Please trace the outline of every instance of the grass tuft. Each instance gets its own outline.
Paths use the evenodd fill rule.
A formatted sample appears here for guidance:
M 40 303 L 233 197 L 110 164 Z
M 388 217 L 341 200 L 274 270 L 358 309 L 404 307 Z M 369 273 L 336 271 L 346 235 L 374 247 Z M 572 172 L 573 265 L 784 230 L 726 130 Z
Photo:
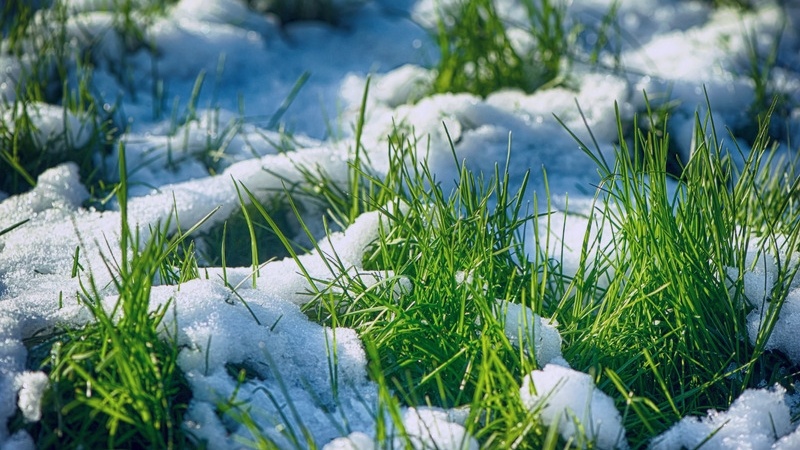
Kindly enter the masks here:
M 778 281 L 771 294 L 770 313 L 775 315 L 786 296 L 789 282 L 797 270 L 797 263 L 790 263 L 800 233 L 795 202 L 779 196 L 798 183 L 771 171 L 766 122 L 761 125 L 760 137 L 741 168 L 736 168 L 729 153 L 720 144 L 710 116 L 702 121 L 698 116 L 692 154 L 673 189 L 667 180 L 668 134 L 638 132 L 630 149 L 621 134 L 614 165 L 608 164 L 579 141 L 582 148 L 596 159 L 603 182 L 599 190 L 597 213 L 605 224 L 601 232 L 613 236 L 613 252 L 586 245 L 585 255 L 597 250 L 605 255 L 591 262 L 585 257 L 581 269 L 571 282 L 572 294 L 563 297 L 554 314 L 565 328 L 566 358 L 581 370 L 602 369 L 633 409 L 626 425 L 633 443 L 641 444 L 687 414 L 703 414 L 708 408 L 725 409 L 744 389 L 755 387 L 762 380 L 753 373 L 757 367 L 778 362 L 763 349 L 771 329 L 762 329 L 755 346 L 750 343 L 747 331 L 747 315 L 750 310 L 741 293 L 748 252 L 755 246 L 760 253 L 780 256 L 785 263 L 778 268 Z M 606 289 L 585 295 L 582 275 L 593 272 L 614 274 Z M 732 266 L 739 276 L 730 277 Z M 774 381 L 789 383 L 791 377 Z
M 191 252 L 182 258 L 183 273 L 175 272 L 171 267 L 185 234 L 167 238 L 167 227 L 151 229 L 149 238 L 143 243 L 139 231 L 132 231 L 128 224 L 124 158 L 120 158 L 122 179 L 118 195 L 121 212 L 120 258 L 104 258 L 105 264 L 112 276 L 112 285 L 119 297 L 109 309 L 92 273 L 82 282 L 76 299 L 90 313 L 91 321 L 82 327 L 63 330 L 46 343 L 50 348 L 49 357 L 42 362 L 42 369 L 48 373 L 50 385 L 44 399 L 42 420 L 27 425 L 40 447 L 79 448 L 180 448 L 189 445 L 189 438 L 182 428 L 182 415 L 191 397 L 189 388 L 178 366 L 177 328 L 165 328 L 164 320 L 172 305 L 169 301 L 154 308 L 150 301 L 151 288 L 155 282 L 181 283 L 196 274 L 196 270 L 185 270 L 194 266 Z M 193 227 L 185 233 L 189 234 L 197 227 Z
M 544 87 L 560 84 L 566 73 L 566 63 L 577 34 L 577 28 L 568 26 L 566 12 L 563 6 L 549 0 L 525 0 L 523 4 L 527 12 L 527 23 L 521 26 L 522 31 L 532 44 L 531 49 L 525 50 L 515 47 L 506 23 L 501 17 L 493 0 L 464 0 L 442 11 L 438 19 L 435 40 L 441 52 L 433 87 L 434 93 L 457 92 L 468 92 L 484 97 L 503 88 L 517 88 L 529 93 Z

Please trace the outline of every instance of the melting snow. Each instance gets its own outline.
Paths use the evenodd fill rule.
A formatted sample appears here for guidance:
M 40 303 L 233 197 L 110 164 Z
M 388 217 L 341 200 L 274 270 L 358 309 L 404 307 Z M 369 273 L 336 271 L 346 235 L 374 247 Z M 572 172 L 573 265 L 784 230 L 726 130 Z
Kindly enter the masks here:
M 457 176 L 444 124 L 459 156 L 473 169 L 491 173 L 495 163 L 508 164 L 513 184 L 530 168 L 533 172 L 531 191 L 545 192 L 540 170 L 546 168 L 554 200 L 568 192 L 571 205 L 588 204 L 597 181 L 594 166 L 551 116 L 556 113 L 586 143 L 592 139 L 583 124 L 586 120 L 602 152 L 610 158 L 616 135 L 614 101 L 625 118 L 643 109 L 642 90 L 656 103 L 677 100 L 670 131 L 687 156 L 695 112 L 704 113 L 706 91 L 719 128 L 740 126 L 755 94 L 753 82 L 741 74 L 747 63 L 749 36 L 763 55 L 780 30 L 778 85 L 794 106 L 800 103 L 797 5 L 787 5 L 784 16 L 772 5 L 739 16 L 696 2 L 631 2 L 618 4 L 620 24 L 632 38 L 622 40 L 618 59 L 630 71 L 596 70 L 575 63 L 568 85 L 578 89 L 552 88 L 529 94 L 511 90 L 492 93 L 485 100 L 465 93 L 424 96 L 438 52 L 425 29 L 434 23 L 435 0 L 371 1 L 352 9 L 343 28 L 301 22 L 281 28 L 275 19 L 250 11 L 238 0 L 183 0 L 146 28 L 146 41 L 159 49 L 155 56 L 126 42 L 113 28 L 104 1 L 71 1 L 67 32 L 74 43 L 96 42 L 94 87 L 123 125 L 131 187 L 130 221 L 144 231 L 178 216 L 182 224 L 192 224 L 219 206 L 205 228 L 223 221 L 239 207 L 234 179 L 264 200 L 290 183 L 302 183 L 301 169 L 323 168 L 333 180 L 345 186 L 351 135 L 367 74 L 374 73 L 362 142 L 376 168 L 385 168 L 385 138 L 398 122 L 416 135 L 437 178 L 447 184 Z M 299 413 L 288 416 L 288 427 L 306 426 L 317 442 L 329 449 L 374 449 L 376 388 L 367 378 L 365 353 L 353 329 L 320 327 L 299 311 L 310 289 L 293 260 L 271 262 L 261 269 L 255 288 L 249 284 L 250 268 L 228 269 L 225 274 L 243 298 L 233 297 L 220 268 L 209 268 L 201 279 L 178 286 L 157 286 L 152 293 L 154 306 L 173 296 L 181 350 L 179 364 L 188 376 L 194 396 L 184 425 L 213 448 L 232 448 L 250 432 L 240 425 L 221 421 L 215 412 L 216 402 L 232 397 L 238 383 L 226 368 L 246 366 L 253 375 L 237 391 L 269 425 L 289 397 Z M 79 282 L 70 275 L 78 246 L 80 263 L 103 283 L 109 280 L 100 256 L 116 252 L 120 215 L 114 208 L 101 212 L 82 206 L 88 195 L 74 164 L 63 164 L 42 174 L 35 189 L 13 197 L 0 193 L 0 230 L 27 219 L 28 223 L 0 238 L 0 447 L 34 448 L 32 438 L 22 431 L 10 436 L 6 424 L 18 407 L 27 419 L 35 421 L 45 381 L 41 373 L 27 371 L 24 339 L 60 323 L 83 324 L 89 317 L 72 299 Z M 619 411 L 588 375 L 569 368 L 563 359 L 557 325 L 516 304 L 498 304 L 510 341 L 532 350 L 542 368 L 526 377 L 519 395 L 566 439 L 574 435 L 576 418 L 601 449 L 627 446 Z M 693 447 L 719 428 L 708 448 L 800 448 L 800 431 L 793 431 L 782 388 L 746 391 L 727 412 L 683 420 L 652 442 L 655 449 Z M 314 278 L 334 277 L 324 259 L 336 253 L 347 269 L 362 273 L 361 256 L 377 232 L 381 217 L 374 213 L 361 216 L 352 227 L 320 242 L 320 251 L 300 257 Z M 403 423 L 416 448 L 478 448 L 452 411 L 410 407 L 403 412 Z M 59 152 L 63 140 L 75 146 L 84 145 L 94 129 L 84 119 L 53 105 L 29 105 L 37 144 Z M 754 308 L 748 319 L 752 340 L 760 327 L 775 277 L 775 262 L 753 256 L 745 275 L 744 295 Z M 767 347 L 786 353 L 796 364 L 800 361 L 800 286 L 794 284 Z M 556 212 L 550 219 L 565 231 L 565 252 L 554 253 L 568 271 L 576 265 L 583 235 L 590 221 Z M 20 74 L 32 65 L 31 54 L 19 59 L 0 54 L 0 98 L 13 102 Z M 569 2 L 570 18 L 587 24 L 587 40 L 612 1 L 589 0 Z M 312 76 L 280 121 L 294 137 L 285 143 L 271 121 L 277 110 L 305 70 Z M 785 123 L 789 142 L 800 142 L 799 111 L 795 106 Z M 177 117 L 167 119 L 154 112 L 153 105 L 173 102 Z M 113 175 L 120 155 L 115 151 L 98 162 Z M 200 72 L 206 76 L 191 113 L 190 94 Z M 497 0 L 507 15 L 520 10 L 517 1 Z M 267 424 L 268 437 L 287 445 L 286 436 Z M 154 71 L 166 81 L 160 88 L 151 81 Z M 136 85 L 116 75 L 123 66 Z M 3 119 L 15 113 L 4 105 L 0 109 Z M 334 353 L 337 370 L 331 380 Z M 377 279 L 388 274 L 364 273 Z

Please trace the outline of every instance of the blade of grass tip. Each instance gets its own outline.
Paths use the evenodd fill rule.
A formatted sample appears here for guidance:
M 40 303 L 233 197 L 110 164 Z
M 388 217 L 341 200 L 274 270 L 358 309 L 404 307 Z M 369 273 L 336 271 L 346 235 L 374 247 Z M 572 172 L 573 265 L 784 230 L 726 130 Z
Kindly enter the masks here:
M 223 228 L 221 244 L 221 257 L 222 275 L 224 284 L 228 285 L 227 269 L 226 256 L 226 249 L 227 227 L 227 219 L 223 224 Z
M 130 236 L 130 231 L 128 223 L 127 208 L 127 170 L 125 145 L 121 139 L 118 146 L 119 168 L 119 176 L 120 180 L 116 194 L 120 210 L 121 232 L 120 240 L 121 260 L 122 263 L 120 268 L 127 267 L 128 257 L 128 239 Z
M 200 91 L 204 82 L 205 75 L 206 73 L 204 68 L 199 73 L 194 83 L 190 98 L 189 103 L 187 107 L 188 113 L 186 120 L 188 122 L 192 120 L 197 118 L 196 114 L 196 110 L 197 102 L 199 98 Z
M 596 166 L 604 172 L 604 176 L 612 173 L 604 158 L 598 158 L 588 147 L 569 127 L 557 114 L 553 114 L 553 117 L 578 145 L 583 152 L 592 159 Z
M 190 235 L 196 231 L 218 211 L 222 207 L 219 205 L 212 210 L 200 219 L 191 227 L 185 232 L 180 233 L 172 238 L 166 250 L 162 254 L 161 260 L 167 257 L 175 250 L 178 245 Z
M 80 263 L 79 260 L 80 250 L 80 246 L 76 246 L 75 252 L 73 258 L 73 266 L 71 272 L 71 278 L 75 278 L 77 275 L 79 270 L 83 271 L 83 268 Z
M 252 286 L 255 290 L 257 286 L 257 279 L 260 274 L 259 265 L 257 244 L 257 240 L 253 223 L 240 190 L 240 183 L 232 178 L 237 194 L 241 208 L 243 213 L 250 237 L 251 243 L 251 259 L 253 267 L 252 282 Z M 247 193 L 253 205 L 260 206 L 257 200 L 242 183 L 241 186 Z
M 294 101 L 303 87 L 311 76 L 310 72 L 306 71 L 301 74 L 294 84 L 287 96 L 276 111 L 270 118 L 265 129 L 274 130 L 285 113 Z
M 368 76 L 365 83 L 364 91 L 362 96 L 359 114 L 356 125 L 355 136 L 353 168 L 361 168 L 361 156 L 362 138 L 365 121 L 367 101 L 368 97 L 371 78 L 372 77 Z M 360 198 L 359 191 L 360 178 L 358 170 L 354 170 L 351 176 L 350 183 L 351 206 L 348 218 L 351 224 L 358 215 Z
M 717 133 L 713 117 L 710 99 L 708 95 L 707 89 L 705 85 L 703 85 L 704 96 L 707 108 L 707 117 L 711 127 L 712 137 L 714 149 L 716 151 L 720 150 L 720 146 L 718 142 Z
M 30 219 L 25 219 L 23 220 L 18 222 L 0 231 L 0 236 L 2 236 L 14 230 L 15 229 L 20 227 L 30 221 Z
M 463 170 L 463 163 L 458 160 L 457 152 L 456 151 L 454 142 L 451 137 L 449 130 L 445 122 L 442 120 L 442 125 L 446 134 L 447 139 L 451 155 L 458 171 L 460 174 Z
M 586 129 L 590 136 L 594 146 L 598 153 L 603 163 L 603 167 L 609 167 L 603 155 L 597 140 L 593 132 L 576 97 L 575 103 L 583 122 Z M 615 115 L 616 115 L 618 124 L 621 123 L 619 119 L 619 105 L 615 100 Z
M 245 185 L 241 185 L 241 187 L 248 196 L 256 209 L 262 216 L 273 230 L 292 258 L 295 261 L 303 275 L 310 283 L 312 287 L 317 288 L 313 278 L 308 272 L 305 267 L 299 259 L 297 252 L 295 251 L 286 235 L 281 231 L 277 223 L 272 218 Z M 253 285 L 256 286 L 256 276 L 254 273 L 253 280 Z M 296 211 L 296 213 L 299 219 L 299 211 Z M 289 201 L 293 204 L 289 196 Z
M 237 292 L 236 288 L 225 282 L 225 286 L 230 289 L 232 293 L 236 296 L 245 307 L 258 325 L 261 326 L 262 324 L 258 318 L 255 313 L 251 308 L 246 300 Z

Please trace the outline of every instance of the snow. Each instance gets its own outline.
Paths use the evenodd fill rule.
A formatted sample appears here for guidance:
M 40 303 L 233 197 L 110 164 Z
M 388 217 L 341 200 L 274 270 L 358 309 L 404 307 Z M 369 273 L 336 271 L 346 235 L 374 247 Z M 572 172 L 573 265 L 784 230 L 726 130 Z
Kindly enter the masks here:
M 339 436 L 339 431 L 329 426 L 334 410 L 337 421 L 345 419 L 357 424 L 364 423 L 371 417 L 368 402 L 377 395 L 366 375 L 366 358 L 359 339 L 352 329 L 330 329 L 311 322 L 294 303 L 257 290 L 239 289 L 240 298 L 218 281 L 195 280 L 179 287 L 163 286 L 153 293 L 155 299 L 164 300 L 174 295 L 177 314 L 175 319 L 179 327 L 179 344 L 187 348 L 180 354 L 179 365 L 185 373 L 194 393 L 187 416 L 195 424 L 191 429 L 199 436 L 207 436 L 215 448 L 234 446 L 238 436 L 247 437 L 249 432 L 244 425 L 231 429 L 231 425 L 221 423 L 215 415 L 208 417 L 207 412 L 233 397 L 238 388 L 237 401 L 247 400 L 257 414 L 277 418 L 283 413 L 282 406 L 290 401 L 302 414 L 288 422 L 286 427 L 308 427 L 317 442 L 327 442 Z M 245 367 L 255 378 L 239 386 L 226 370 L 231 364 Z M 278 443 L 289 444 L 285 437 L 272 428 L 264 432 Z M 329 370 L 335 366 L 334 381 L 329 376 Z M 304 350 L 296 351 L 300 342 Z
M 769 324 L 768 316 L 772 310 L 771 300 L 774 289 L 779 288 L 778 283 L 778 261 L 771 255 L 752 249 L 747 253 L 744 263 L 743 285 L 742 294 L 752 308 L 747 317 L 747 330 L 751 344 L 755 345 L 763 328 Z M 795 364 L 800 364 L 800 341 L 797 337 L 797 331 L 800 326 L 800 276 L 796 275 L 788 281 L 787 294 L 783 302 L 773 329 L 765 345 L 766 350 L 779 350 L 788 357 Z M 736 279 L 739 270 L 735 268 L 727 268 L 729 279 Z M 782 254 L 783 265 L 787 263 L 787 255 Z M 729 290 L 735 294 L 735 287 L 729 282 L 730 286 Z
M 17 376 L 15 380 L 15 388 L 18 392 L 18 405 L 25 419 L 29 421 L 37 421 L 41 419 L 41 405 L 43 396 L 49 385 L 49 377 L 43 372 L 35 372 L 25 371 Z
M 551 363 L 568 366 L 561 352 L 562 339 L 557 329 L 557 321 L 545 319 L 535 313 L 525 306 L 500 300 L 497 305 L 498 313 L 503 315 L 504 321 L 504 333 L 513 345 L 529 349 L 533 344 L 533 353 L 539 366 L 544 366 Z
M 587 438 L 594 441 L 597 448 L 602 449 L 628 448 L 621 416 L 614 404 L 613 399 L 596 387 L 590 375 L 557 364 L 547 364 L 540 370 L 535 370 L 525 378 L 520 389 L 520 395 L 527 408 L 540 414 L 543 422 L 547 426 L 555 423 L 561 436 L 565 439 L 576 438 L 579 427 L 584 431 Z
M 538 221 L 565 233 L 546 237 L 548 256 L 559 260 L 567 277 L 576 274 L 586 230 L 591 229 L 589 258 L 598 261 L 614 242 L 591 215 L 598 174 L 592 162 L 554 119 L 555 114 L 585 143 L 596 142 L 609 162 L 616 139 L 615 102 L 625 120 L 644 108 L 643 89 L 655 105 L 676 101 L 669 130 L 684 159 L 689 156 L 695 113 L 705 114 L 707 94 L 718 129 L 743 127 L 755 95 L 754 82 L 745 75 L 751 43 L 765 56 L 780 32 L 775 86 L 796 105 L 800 100 L 799 7 L 766 5 L 741 15 L 700 2 L 650 0 L 618 3 L 620 23 L 627 37 L 619 42 L 619 71 L 612 57 L 604 70 L 574 61 L 567 85 L 529 93 L 506 89 L 482 98 L 469 94 L 426 95 L 438 52 L 429 34 L 435 22 L 436 0 L 349 2 L 343 26 L 301 21 L 281 25 L 276 17 L 255 13 L 238 0 L 183 0 L 144 27 L 141 42 L 124 35 L 104 0 L 71 0 L 66 32 L 75 48 L 92 47 L 93 91 L 112 118 L 125 145 L 130 187 L 129 219 L 145 233 L 177 216 L 184 229 L 218 208 L 202 229 L 219 224 L 240 208 L 238 191 L 245 187 L 262 201 L 281 194 L 285 186 L 304 183 L 302 169 L 320 169 L 345 188 L 355 122 L 368 75 L 371 79 L 362 145 L 378 172 L 386 168 L 386 138 L 399 126 L 419 140 L 421 155 L 446 187 L 458 176 L 448 135 L 458 156 L 473 170 L 491 174 L 496 163 L 509 166 L 512 187 L 531 169 L 530 193 L 543 205 L 545 169 L 554 211 Z M 151 293 L 154 307 L 173 297 L 181 353 L 179 361 L 194 394 L 184 426 L 211 448 L 234 448 L 251 434 L 243 425 L 220 420 L 216 406 L 235 395 L 258 411 L 262 432 L 279 444 L 290 445 L 274 424 L 290 401 L 298 414 L 288 414 L 287 427 L 306 427 L 317 443 L 327 449 L 375 449 L 377 388 L 367 377 L 366 355 L 354 329 L 321 327 L 300 311 L 313 290 L 294 259 L 264 264 L 251 286 L 251 268 L 207 268 L 200 279 L 177 286 L 156 286 Z M 26 365 L 25 339 L 61 323 L 82 324 L 90 318 L 73 299 L 79 283 L 71 274 L 75 257 L 103 286 L 110 279 L 101 257 L 116 255 L 120 217 L 113 200 L 103 212 L 83 205 L 90 196 L 74 163 L 65 163 L 40 174 L 36 188 L 19 195 L 0 194 L 0 230 L 27 219 L 26 225 L 0 237 L 0 449 L 34 449 L 34 440 L 23 431 L 10 436 L 6 421 L 19 409 L 27 420 L 36 420 L 46 379 Z M 533 353 L 540 368 L 525 377 L 520 393 L 526 405 L 557 426 L 563 439 L 575 437 L 576 419 L 600 449 L 627 447 L 620 412 L 588 375 L 570 368 L 563 356 L 558 324 L 518 304 L 499 302 L 495 311 L 503 317 L 508 341 Z M 791 421 L 782 388 L 746 391 L 726 412 L 711 412 L 704 418 L 687 417 L 651 443 L 656 449 L 694 447 L 719 428 L 707 448 L 800 448 L 800 431 Z M 347 229 L 319 241 L 319 249 L 298 257 L 310 277 L 326 281 L 343 269 L 376 283 L 394 274 L 366 271 L 360 261 L 382 224 L 379 213 L 367 213 Z M 35 145 L 56 154 L 89 144 L 95 129 L 82 115 L 49 103 L 28 104 Z M 479 448 L 453 411 L 419 407 L 403 409 L 402 422 L 414 448 Z M 763 325 L 777 271 L 773 258 L 752 252 L 745 263 L 743 295 L 751 308 L 747 327 L 752 344 Z M 800 278 L 794 280 L 767 345 L 800 365 Z M 19 58 L 0 53 L 0 118 L 8 125 L 20 114 L 15 92 L 22 73 L 32 67 L 34 53 Z M 603 0 L 567 1 L 570 20 L 585 25 L 578 39 L 590 45 L 602 18 L 614 2 Z M 787 142 L 800 142 L 800 109 L 793 105 L 783 121 Z M 278 122 L 275 114 L 305 71 L 311 76 Z M 96 161 L 113 180 L 121 155 L 116 147 Z M 497 0 L 508 18 L 520 11 L 519 1 Z M 240 387 L 230 368 L 245 368 L 250 376 Z M 114 302 L 114 292 L 103 290 L 107 302 Z M 153 83 L 153 73 L 164 79 L 163 86 Z M 531 43 L 520 38 L 513 44 L 521 48 Z M 536 250 L 530 237 L 528 256 Z
M 446 412 L 437 408 L 408 408 L 401 419 L 406 438 L 395 437 L 392 442 L 390 448 L 401 448 L 409 446 L 415 449 L 430 449 L 475 450 L 479 449 L 478 442 L 466 432 L 463 426 L 456 421 Z M 373 450 L 380 447 L 375 445 L 375 439 L 361 432 L 353 432 L 347 436 L 335 439 L 324 446 L 322 450 Z
M 798 432 L 793 430 L 789 409 L 784 400 L 785 389 L 777 385 L 774 389 L 745 390 L 726 412 L 709 411 L 707 416 L 702 418 L 692 417 L 685 417 L 666 432 L 654 439 L 651 446 L 652 450 L 661 450 L 702 447 L 712 450 L 735 449 L 764 449 L 791 448 L 798 440 Z

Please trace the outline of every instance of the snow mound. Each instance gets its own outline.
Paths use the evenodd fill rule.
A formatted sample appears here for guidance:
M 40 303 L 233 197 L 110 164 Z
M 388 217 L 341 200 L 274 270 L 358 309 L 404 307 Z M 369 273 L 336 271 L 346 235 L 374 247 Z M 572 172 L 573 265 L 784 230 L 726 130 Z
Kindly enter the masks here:
M 286 414 L 285 428 L 297 430 L 305 428 L 312 432 L 316 442 L 326 442 L 339 436 L 336 427 L 330 427 L 331 420 L 339 421 L 344 417 L 357 428 L 364 428 L 371 424 L 368 399 L 374 398 L 374 388 L 367 378 L 366 358 L 359 339 L 352 329 L 330 329 L 310 321 L 296 305 L 287 300 L 273 297 L 259 290 L 243 289 L 237 294 L 217 281 L 194 280 L 178 287 L 166 286 L 154 288 L 153 299 L 158 304 L 174 297 L 179 345 L 183 348 L 178 361 L 192 388 L 194 396 L 187 415 L 192 433 L 200 439 L 206 439 L 212 448 L 235 448 L 236 438 L 253 438 L 246 426 L 207 413 L 231 399 L 246 401 L 258 425 L 266 436 L 282 446 L 289 443 L 288 436 L 265 424 L 275 419 L 282 423 L 283 408 L 290 404 L 297 414 Z M 237 381 L 239 370 L 244 370 L 248 378 L 240 387 Z
M 611 398 L 596 387 L 590 375 L 565 367 L 549 363 L 541 370 L 535 370 L 524 379 L 520 392 L 521 398 L 526 407 L 534 411 L 538 410 L 545 425 L 557 424 L 560 435 L 565 439 L 575 438 L 580 435 L 578 423 L 588 439 L 595 441 L 596 447 L 601 449 L 628 448 L 621 417 Z
M 568 363 L 564 360 L 561 351 L 562 340 L 557 328 L 557 322 L 543 318 L 534 312 L 528 307 L 499 299 L 497 303 L 498 312 L 504 315 L 504 331 L 506 336 L 513 345 L 529 349 L 532 345 L 537 364 L 541 367 L 551 363 L 569 367 Z
M 779 267 L 774 257 L 763 252 L 752 250 L 747 253 L 745 261 L 745 271 L 742 275 L 744 299 L 753 307 L 747 317 L 747 328 L 750 341 L 754 346 L 762 329 L 766 325 L 767 315 L 772 302 L 771 298 L 773 289 L 777 283 Z M 800 364 L 800 342 L 797 338 L 797 331 L 800 327 L 800 277 L 795 277 L 789 284 L 789 290 L 779 312 L 777 320 L 766 344 L 765 350 L 778 350 L 785 354 L 795 364 Z M 736 279 L 738 275 L 738 268 L 727 268 L 727 274 L 730 279 Z M 733 291 L 732 283 L 728 288 Z M 796 264 L 796 260 L 789 263 Z
M 800 430 L 790 434 L 792 427 L 789 409 L 784 400 L 785 390 L 778 385 L 773 389 L 745 390 L 726 412 L 709 411 L 705 418 L 685 417 L 666 432 L 653 439 L 651 450 L 666 450 L 701 447 L 710 450 L 743 449 L 783 449 L 796 448 L 795 444 L 800 442 Z
M 403 415 L 403 423 L 414 449 L 432 449 L 475 450 L 479 448 L 477 441 L 469 435 L 462 425 L 452 422 L 445 411 L 431 408 L 408 408 Z M 395 449 L 401 446 L 395 445 Z

